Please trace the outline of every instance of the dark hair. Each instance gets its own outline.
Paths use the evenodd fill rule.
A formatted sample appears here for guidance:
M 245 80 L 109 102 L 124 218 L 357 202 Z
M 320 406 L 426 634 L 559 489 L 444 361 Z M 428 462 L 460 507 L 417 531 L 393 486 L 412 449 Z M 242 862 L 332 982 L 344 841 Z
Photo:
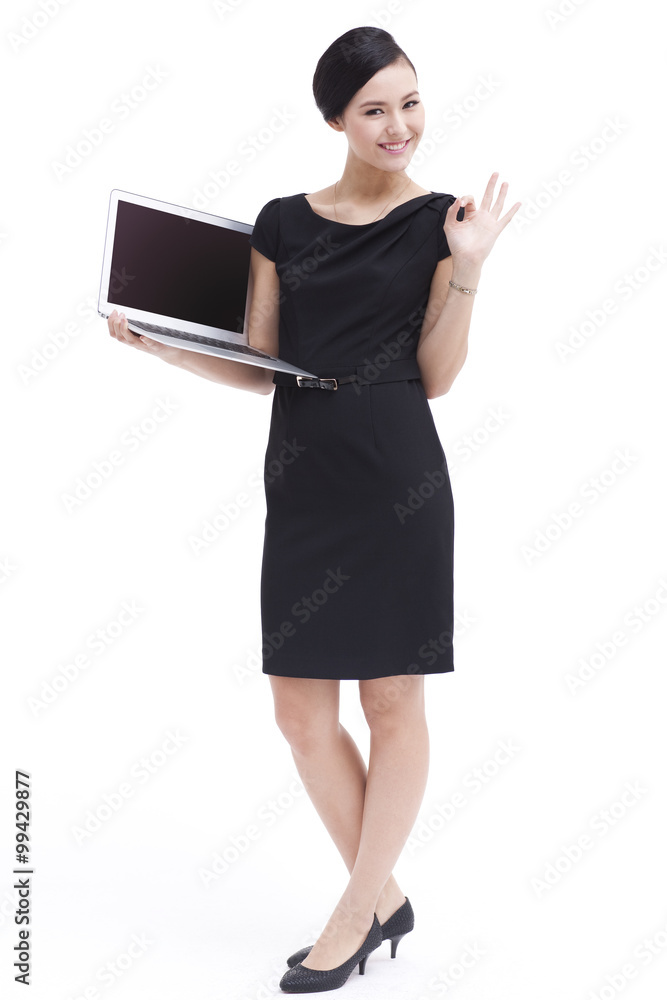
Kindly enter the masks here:
M 341 115 L 355 94 L 380 70 L 400 59 L 404 60 L 416 71 L 412 63 L 390 33 L 379 27 L 368 26 L 351 29 L 335 40 L 322 55 L 317 64 L 313 80 L 313 91 L 315 102 L 325 121 L 330 121 Z

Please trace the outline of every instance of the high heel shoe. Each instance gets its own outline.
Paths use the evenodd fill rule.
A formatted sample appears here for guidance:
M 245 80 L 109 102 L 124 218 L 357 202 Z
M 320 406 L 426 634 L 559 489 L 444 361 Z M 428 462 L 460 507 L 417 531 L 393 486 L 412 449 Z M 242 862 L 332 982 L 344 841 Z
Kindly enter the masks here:
M 321 992 L 339 988 L 345 984 L 355 966 L 359 963 L 359 973 L 363 976 L 368 955 L 382 943 L 382 929 L 376 914 L 374 914 L 374 919 L 367 937 L 354 955 L 337 967 L 329 970 L 318 970 L 305 967 L 299 962 L 287 971 L 283 976 L 279 984 L 281 991 L 289 993 L 300 993 Z
M 414 929 L 414 912 L 407 896 L 405 902 L 380 926 L 382 931 L 382 940 L 391 939 L 391 958 L 396 958 L 396 951 L 399 941 L 408 933 Z M 303 960 L 310 951 L 313 945 L 302 948 L 287 959 L 287 964 L 291 968 Z

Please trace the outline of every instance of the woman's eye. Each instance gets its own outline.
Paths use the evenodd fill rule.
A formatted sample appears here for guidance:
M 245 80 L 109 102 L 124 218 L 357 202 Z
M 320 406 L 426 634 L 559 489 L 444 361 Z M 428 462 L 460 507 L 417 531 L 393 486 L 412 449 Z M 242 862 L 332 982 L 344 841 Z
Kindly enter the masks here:
M 409 106 L 416 105 L 420 103 L 418 100 L 411 100 L 404 105 L 405 108 L 408 108 Z M 365 114 L 370 115 L 375 115 L 375 111 L 380 111 L 383 109 L 377 108 L 371 109 Z

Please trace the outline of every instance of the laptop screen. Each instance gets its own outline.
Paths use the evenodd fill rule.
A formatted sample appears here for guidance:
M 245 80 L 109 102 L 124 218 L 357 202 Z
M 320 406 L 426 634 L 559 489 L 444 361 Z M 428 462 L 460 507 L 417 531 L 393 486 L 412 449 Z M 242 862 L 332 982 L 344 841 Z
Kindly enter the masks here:
M 133 308 L 243 334 L 251 246 L 248 234 L 203 221 L 188 219 L 178 215 L 118 199 L 118 204 L 107 300 L 122 309 Z

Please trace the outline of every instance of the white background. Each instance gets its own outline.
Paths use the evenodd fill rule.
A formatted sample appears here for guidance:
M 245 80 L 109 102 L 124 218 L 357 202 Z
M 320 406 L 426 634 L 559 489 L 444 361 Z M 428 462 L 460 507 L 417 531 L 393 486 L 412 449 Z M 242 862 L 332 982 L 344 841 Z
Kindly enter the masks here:
M 257 666 L 264 497 L 249 485 L 262 467 L 272 399 L 200 379 L 112 340 L 96 309 L 109 191 L 117 187 L 251 222 L 269 198 L 322 188 L 341 176 L 347 142 L 323 123 L 312 98 L 311 79 L 319 55 L 341 32 L 366 23 L 387 27 L 417 66 L 427 128 L 410 175 L 428 189 L 480 198 L 493 170 L 510 183 L 506 204 L 523 203 L 485 264 L 473 315 L 469 355 L 449 394 L 430 402 L 451 470 L 456 509 L 455 672 L 426 680 L 432 757 L 424 805 L 395 873 L 415 909 L 417 925 L 391 963 L 386 943 L 344 987 L 350 997 L 579 1000 L 664 997 L 667 975 L 665 732 L 665 359 L 664 55 L 655 4 L 592 0 L 558 3 L 421 1 L 375 4 L 253 0 L 219 3 L 27 0 L 3 5 L 1 274 L 3 289 L 1 594 L 3 627 L 0 972 L 4 996 L 24 996 L 14 977 L 14 770 L 31 773 L 33 998 L 255 998 L 276 996 L 286 955 L 318 934 L 345 886 L 347 871 L 298 781 L 288 745 L 275 725 L 269 683 Z M 368 736 L 355 682 L 342 682 L 342 719 L 367 755 Z M 64 499 L 116 448 L 124 462 L 73 508 Z M 104 117 L 113 128 L 71 168 L 57 167 Z M 226 506 L 230 521 L 197 556 L 190 540 Z M 223 852 L 229 867 L 206 885 L 201 875 Z M 281 133 L 266 134 L 276 108 L 293 117 Z M 242 152 L 260 132 L 265 140 L 253 158 Z M 170 416 L 150 423 L 159 401 L 168 401 Z M 223 182 L 229 160 L 242 162 L 241 174 Z M 151 70 L 153 90 L 137 90 Z M 98 628 L 109 641 L 91 648 Z

